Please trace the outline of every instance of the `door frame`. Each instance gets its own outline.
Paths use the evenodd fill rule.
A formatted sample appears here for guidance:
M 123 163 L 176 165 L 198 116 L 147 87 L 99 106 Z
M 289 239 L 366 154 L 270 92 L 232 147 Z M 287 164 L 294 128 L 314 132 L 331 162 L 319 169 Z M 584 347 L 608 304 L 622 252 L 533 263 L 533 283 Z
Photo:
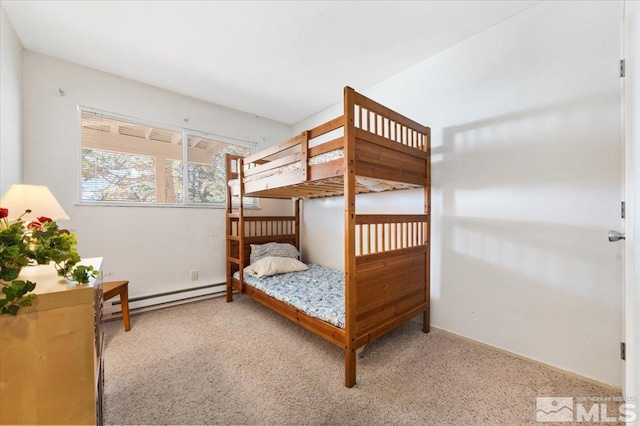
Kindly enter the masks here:
M 640 355 L 640 275 L 637 267 L 640 263 L 640 215 L 636 204 L 636 194 L 640 189 L 640 56 L 637 52 L 640 47 L 640 32 L 637 27 L 640 23 L 640 5 L 634 1 L 624 0 L 623 5 L 623 58 L 625 62 L 625 75 L 623 83 L 623 94 L 625 201 L 625 230 L 626 238 L 624 246 L 625 265 L 624 276 L 624 329 L 626 349 L 626 356 L 623 392 L 624 397 L 634 398 L 637 413 L 640 394 L 640 372 L 638 368 L 638 359 Z M 640 418 L 633 423 L 640 425 Z

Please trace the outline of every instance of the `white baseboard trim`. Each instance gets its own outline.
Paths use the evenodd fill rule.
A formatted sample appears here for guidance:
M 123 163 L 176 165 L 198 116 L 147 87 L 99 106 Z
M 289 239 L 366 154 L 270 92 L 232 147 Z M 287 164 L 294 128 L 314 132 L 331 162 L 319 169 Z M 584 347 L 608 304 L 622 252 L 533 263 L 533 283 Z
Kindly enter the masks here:
M 226 283 L 219 283 L 194 288 L 132 298 L 129 299 L 129 307 L 130 315 L 134 315 L 153 310 L 206 299 L 225 295 Z M 122 318 L 121 306 L 119 298 L 115 298 L 104 302 L 103 309 L 103 320 L 108 321 Z

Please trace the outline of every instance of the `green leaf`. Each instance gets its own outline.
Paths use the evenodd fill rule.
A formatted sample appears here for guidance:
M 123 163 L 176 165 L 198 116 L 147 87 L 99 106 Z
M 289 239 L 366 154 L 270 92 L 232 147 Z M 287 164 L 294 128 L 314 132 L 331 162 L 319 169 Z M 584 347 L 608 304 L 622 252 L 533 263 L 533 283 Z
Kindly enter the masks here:
M 35 294 L 31 294 L 29 295 L 28 295 L 18 303 L 20 307 L 25 307 L 32 306 L 32 303 L 36 296 Z
M 19 310 L 19 306 L 15 305 L 11 305 L 3 307 L 2 308 L 0 311 L 3 314 L 7 314 L 15 316 Z
M 30 292 L 34 290 L 36 286 L 36 283 L 30 281 L 26 281 L 26 285 L 25 287 L 27 292 Z M 34 296 L 35 298 L 35 295 Z
M 4 280 L 5 281 L 12 281 L 17 278 L 20 272 L 19 268 L 4 267 L 4 265 L 3 268 L 0 272 L 0 279 Z
M 15 292 L 16 298 L 22 298 L 29 291 L 27 288 L 27 283 L 24 281 L 20 280 L 18 281 L 14 281 L 13 283 L 13 287 Z
M 14 287 L 8 286 L 2 288 L 2 291 L 5 295 L 7 300 L 10 302 L 14 300 L 16 296 L 15 297 L 15 292 L 13 288 Z

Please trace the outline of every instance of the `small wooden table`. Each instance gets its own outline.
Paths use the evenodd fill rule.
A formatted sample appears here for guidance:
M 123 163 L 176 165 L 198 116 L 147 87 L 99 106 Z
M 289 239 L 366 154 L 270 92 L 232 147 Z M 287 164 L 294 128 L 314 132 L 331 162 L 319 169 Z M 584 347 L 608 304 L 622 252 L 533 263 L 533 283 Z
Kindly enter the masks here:
M 129 281 L 114 281 L 110 282 L 103 282 L 103 299 L 104 301 L 108 300 L 117 295 L 120 295 L 120 300 L 122 309 L 122 313 L 125 331 L 130 331 L 131 328 L 130 323 L 129 309 L 128 302 L 128 285 Z

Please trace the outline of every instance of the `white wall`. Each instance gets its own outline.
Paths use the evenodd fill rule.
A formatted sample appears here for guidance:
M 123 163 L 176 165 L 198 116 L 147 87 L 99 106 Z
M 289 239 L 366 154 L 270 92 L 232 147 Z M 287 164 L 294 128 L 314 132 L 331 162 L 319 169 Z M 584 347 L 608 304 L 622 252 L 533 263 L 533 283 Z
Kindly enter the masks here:
M 0 198 L 11 185 L 22 182 L 23 174 L 22 131 L 22 46 L 2 6 L 0 6 Z
M 265 147 L 264 137 L 272 144 L 290 136 L 290 126 L 207 103 L 29 51 L 24 51 L 24 127 L 25 183 L 47 184 L 71 219 L 63 225 L 75 231 L 79 241 L 78 250 L 83 257 L 103 256 L 106 280 L 128 279 L 130 298 L 225 282 L 224 209 L 159 207 L 102 207 L 79 205 L 79 125 L 77 121 L 77 106 L 81 105 L 135 117 L 159 124 L 182 127 L 188 116 L 188 128 L 238 139 L 260 142 L 260 149 Z M 251 212 L 258 214 L 290 214 L 290 204 L 265 201 L 262 210 Z M 199 270 L 199 281 L 190 282 L 190 270 Z M 65 96 L 60 95 L 59 88 L 65 92 Z
M 619 346 L 621 335 L 621 245 L 607 242 L 607 229 L 620 229 L 621 173 L 621 97 L 617 67 L 620 51 L 620 2 L 552 2 L 541 3 L 369 89 L 363 93 L 433 128 L 433 188 L 432 323 L 436 326 L 613 385 L 622 385 Z M 330 229 L 335 239 L 342 242 L 342 199 L 305 202 L 303 246 L 308 260 L 342 267 L 342 253 L 334 244 L 317 244 Z M 421 212 L 422 191 L 405 192 L 359 197 L 358 210 Z M 340 114 L 341 106 L 335 106 L 294 126 L 293 134 Z

